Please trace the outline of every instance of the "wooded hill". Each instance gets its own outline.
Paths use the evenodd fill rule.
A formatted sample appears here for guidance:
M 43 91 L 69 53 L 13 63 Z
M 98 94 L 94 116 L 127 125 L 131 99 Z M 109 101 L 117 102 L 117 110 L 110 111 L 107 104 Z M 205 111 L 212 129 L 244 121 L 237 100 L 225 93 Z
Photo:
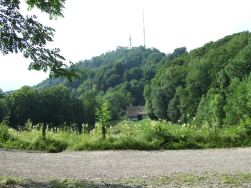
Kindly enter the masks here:
M 101 104 L 104 100 L 108 99 L 112 106 L 113 120 L 125 115 L 126 106 L 145 105 L 145 100 L 143 95 L 144 87 L 150 84 L 151 79 L 155 77 L 157 70 L 165 63 L 166 59 L 174 58 L 187 51 L 185 47 L 176 49 L 173 54 L 167 55 L 154 48 L 148 49 L 141 46 L 130 49 L 123 49 L 106 53 L 96 57 L 94 57 L 90 60 L 86 60 L 76 63 L 75 68 L 83 70 L 85 74 L 82 77 L 84 81 L 78 80 L 74 80 L 71 84 L 66 78 L 48 79 L 34 87 L 40 90 L 48 88 L 57 85 L 62 85 L 68 87 L 71 97 L 79 97 L 88 98 L 87 95 L 94 95 L 96 100 Z
M 112 108 L 113 120 L 125 115 L 126 106 L 145 105 L 146 103 L 148 115 L 151 119 L 160 119 L 169 121 L 196 125 L 211 124 L 214 122 L 221 126 L 226 125 L 233 125 L 249 121 L 251 106 L 250 92 L 251 85 L 250 79 L 251 51 L 251 34 L 247 31 L 227 36 L 215 42 L 209 42 L 202 47 L 195 49 L 188 53 L 185 47 L 175 49 L 172 54 L 165 54 L 154 48 L 148 49 L 141 46 L 130 49 L 123 49 L 106 53 L 88 60 L 78 62 L 75 67 L 84 71 L 82 77 L 84 81 L 79 80 L 75 80 L 71 83 L 65 78 L 47 79 L 31 89 L 26 87 L 19 90 L 0 100 L 2 110 L 0 109 L 1 118 L 7 114 L 18 122 L 22 124 L 24 119 L 33 118 L 28 116 L 29 107 L 25 108 L 23 107 L 30 102 L 24 103 L 22 109 L 22 122 L 18 121 L 18 116 L 13 114 L 18 105 L 14 102 L 19 95 L 32 91 L 34 93 L 41 93 L 41 100 L 44 106 L 52 106 L 45 112 L 50 112 L 51 119 L 36 118 L 38 122 L 47 123 L 52 123 L 56 121 L 58 125 L 63 122 L 73 122 L 78 121 L 78 125 L 81 121 L 93 125 L 95 121 L 95 107 L 99 107 L 107 99 L 111 102 Z M 71 111 L 68 116 L 59 112 L 46 95 L 50 96 L 54 102 L 58 97 L 53 95 L 60 95 L 60 90 L 64 94 L 65 98 L 61 100 L 56 100 L 60 103 L 64 103 L 64 99 L 67 99 L 69 106 L 63 105 L 63 111 Z M 80 113 L 74 113 L 73 109 L 84 114 L 82 120 L 76 117 Z M 60 121 L 52 120 L 60 116 Z M 34 113 L 39 104 L 37 107 L 32 108 Z M 56 117 L 52 113 L 57 113 Z M 64 118 L 69 117 L 67 121 Z M 26 108 L 27 113 L 24 112 Z
M 145 89 L 144 95 L 147 102 L 148 115 L 152 118 L 163 119 L 168 121 L 193 124 L 199 126 L 206 124 L 212 125 L 212 123 L 216 123 L 220 126 L 227 125 L 237 125 L 241 123 L 246 123 L 250 122 L 251 104 L 251 79 L 250 75 L 251 61 L 251 34 L 247 31 L 225 37 L 215 42 L 209 42 L 202 47 L 191 51 L 190 53 L 185 53 L 175 60 L 167 61 L 159 71 L 156 76 L 152 81 Z
M 95 108 L 100 107 L 105 100 L 109 100 L 111 104 L 111 108 L 113 119 L 117 119 L 125 114 L 126 107 L 136 105 L 145 105 L 145 101 L 143 95 L 144 87 L 149 84 L 151 79 L 155 77 L 156 72 L 164 63 L 166 59 L 174 58 L 180 55 L 177 53 L 184 53 L 187 48 L 182 48 L 176 49 L 174 53 L 167 56 L 154 48 L 148 49 L 141 46 L 130 49 L 123 49 L 106 53 L 88 60 L 81 61 L 75 64 L 75 68 L 83 70 L 84 74 L 82 76 L 83 81 L 79 80 L 75 80 L 71 83 L 65 78 L 58 78 L 48 79 L 33 87 L 25 86 L 9 95 L 0 101 L 1 105 L 0 113 L 1 119 L 7 115 L 12 126 L 23 125 L 29 117 L 33 123 L 47 123 L 57 127 L 65 123 L 68 124 L 76 123 L 81 130 L 82 122 L 92 127 L 95 125 Z
M 72 84 L 65 78 L 49 79 L 49 78 L 44 81 L 36 86 L 34 88 L 41 89 L 45 89 L 57 85 L 63 85 L 68 87 L 72 97 L 79 97 L 84 93 L 92 91 L 97 94 L 101 92 L 103 95 L 107 93 L 111 92 L 111 90 L 116 91 L 126 88 L 126 93 L 129 92 L 133 95 L 130 97 L 135 99 L 133 103 L 139 103 L 144 104 L 143 93 L 143 89 L 144 85 L 149 84 L 151 79 L 155 76 L 157 70 L 163 65 L 165 61 L 161 59 L 167 55 L 154 48 L 150 49 L 151 48 L 146 49 L 142 46 L 131 49 L 123 49 L 106 53 L 88 60 L 81 61 L 75 64 L 75 68 L 83 70 L 85 74 L 82 77 L 84 81 L 83 83 L 81 80 L 74 80 Z M 137 90 L 141 90 L 141 92 L 136 92 Z M 184 51 L 185 53 L 185 48 L 182 48 Z

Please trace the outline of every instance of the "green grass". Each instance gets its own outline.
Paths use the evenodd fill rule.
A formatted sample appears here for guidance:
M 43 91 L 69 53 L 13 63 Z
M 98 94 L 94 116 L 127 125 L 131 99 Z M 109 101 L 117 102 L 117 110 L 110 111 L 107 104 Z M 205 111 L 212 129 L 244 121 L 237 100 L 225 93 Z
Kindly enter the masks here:
M 5 148 L 12 149 L 41 150 L 51 152 L 60 152 L 66 150 L 120 150 L 124 149 L 141 150 L 177 149 L 193 149 L 239 147 L 251 146 L 251 142 L 250 127 L 242 125 L 222 128 L 215 133 L 213 129 L 206 125 L 199 127 L 188 125 L 171 124 L 170 122 L 158 121 L 154 121 L 148 119 L 140 121 L 134 122 L 119 121 L 113 122 L 110 128 L 107 128 L 107 134 L 106 139 L 103 139 L 99 125 L 89 133 L 80 134 L 72 129 L 59 129 L 57 133 L 51 130 L 46 130 L 46 141 L 42 136 L 42 131 L 37 127 L 32 127 L 31 125 L 24 131 L 20 131 L 9 128 L 6 124 L 2 123 L 0 126 L 0 147 Z
M 137 177 L 118 178 L 106 179 L 68 179 L 62 178 L 46 179 L 38 178 L 32 179 L 28 179 L 4 178 L 0 178 L 0 182 L 7 180 L 5 185 L 1 185 L 0 183 L 0 187 L 15 187 L 19 186 L 24 187 L 56 187 L 60 188 L 75 187 L 101 187 L 105 188 L 118 187 L 126 188 L 133 187 L 192 187 L 247 187 L 251 186 L 251 174 L 245 174 L 241 173 L 233 174 L 223 174 L 204 172 L 205 173 L 197 174 L 192 173 L 190 174 L 172 174 L 159 176 Z
M 133 132 L 136 130 L 134 129 L 140 128 L 144 128 L 151 123 L 151 120 L 147 119 L 140 121 L 135 121 L 129 122 L 125 120 L 120 120 L 112 121 L 111 124 L 111 129 L 108 130 L 112 133 L 119 133 L 123 132 L 124 133 L 129 132 Z

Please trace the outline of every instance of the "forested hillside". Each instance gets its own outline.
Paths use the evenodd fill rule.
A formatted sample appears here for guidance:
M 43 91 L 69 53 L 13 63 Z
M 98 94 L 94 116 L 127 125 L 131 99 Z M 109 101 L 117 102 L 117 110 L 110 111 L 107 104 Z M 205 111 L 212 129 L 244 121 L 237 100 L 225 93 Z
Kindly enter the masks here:
M 146 49 L 143 47 L 138 47 L 131 49 L 123 49 L 106 53 L 96 57 L 94 57 L 90 60 L 86 60 L 76 63 L 75 68 L 79 69 L 84 70 L 84 74 L 82 76 L 84 82 L 80 80 L 76 80 L 71 84 L 66 78 L 48 79 L 34 87 L 38 89 L 45 89 L 57 85 L 63 85 L 68 87 L 72 97 L 79 97 L 84 93 L 92 91 L 96 93 L 102 92 L 106 93 L 108 89 L 117 87 L 116 90 L 119 90 L 124 87 L 127 87 L 129 92 L 129 86 L 133 90 L 143 90 L 145 83 L 149 83 L 150 80 L 154 77 L 157 70 L 164 62 L 161 62 L 162 58 L 166 56 L 155 48 L 150 49 Z M 141 94 L 131 96 L 136 99 L 136 103 L 143 103 L 144 100 L 142 96 L 142 91 Z
M 150 49 L 141 46 L 130 49 L 123 49 L 106 53 L 96 57 L 94 57 L 90 60 L 86 60 L 76 63 L 75 67 L 84 71 L 82 77 L 84 81 L 79 80 L 75 80 L 71 83 L 65 78 L 47 79 L 34 87 L 40 90 L 48 88 L 52 86 L 61 85 L 65 86 L 69 88 L 70 96 L 74 98 L 77 97 L 83 98 L 85 100 L 90 101 L 93 96 L 96 102 L 100 104 L 107 99 L 111 102 L 112 108 L 113 120 L 125 115 L 126 106 L 145 105 L 145 100 L 143 96 L 144 87 L 150 84 L 150 80 L 155 77 L 157 70 L 165 63 L 166 59 L 173 59 L 186 52 L 186 48 L 184 47 L 176 49 L 173 53 L 167 55 L 154 48 Z
M 250 74 L 251 62 L 251 34 L 247 31 L 225 37 L 215 42 L 209 42 L 202 47 L 194 50 L 189 53 L 185 53 L 175 60 L 167 61 L 158 72 L 150 84 L 145 88 L 144 95 L 147 102 L 148 115 L 153 119 L 163 119 L 168 121 L 193 124 L 199 126 L 206 124 L 212 125 L 213 121 L 220 126 L 227 125 L 235 125 L 250 122 L 251 102 L 251 78 Z
M 105 100 L 109 100 L 111 104 L 112 119 L 117 119 L 125 115 L 126 106 L 142 105 L 146 104 L 148 116 L 152 119 L 159 119 L 182 124 L 192 124 L 196 126 L 217 124 L 221 126 L 226 125 L 235 125 L 250 122 L 251 102 L 251 81 L 250 71 L 251 59 L 251 34 L 247 31 L 225 37 L 215 42 L 210 42 L 199 48 L 195 49 L 188 53 L 185 47 L 175 49 L 173 53 L 167 55 L 154 48 L 148 49 L 141 46 L 130 49 L 123 49 L 106 53 L 88 60 L 77 62 L 75 68 L 85 71 L 81 78 L 85 81 L 75 80 L 71 83 L 65 78 L 47 79 L 33 88 L 26 86 L 5 97 L 0 90 L 0 119 L 8 116 L 11 125 L 23 125 L 29 117 L 34 123 L 48 123 L 57 127 L 65 123 L 76 123 L 80 128 L 83 122 L 91 127 L 95 124 L 95 109 L 100 107 Z
M 111 106 L 112 118 L 117 119 L 125 115 L 126 106 L 139 105 L 145 105 L 145 100 L 143 96 L 144 87 L 150 84 L 151 79 L 155 77 L 157 70 L 164 64 L 166 60 L 170 60 L 175 58 L 186 52 L 186 47 L 176 49 L 173 53 L 167 55 L 154 48 L 145 48 L 141 46 L 130 49 L 123 49 L 106 53 L 88 60 L 81 61 L 75 64 L 75 68 L 83 70 L 84 74 L 82 76 L 83 81 L 77 79 L 70 83 L 66 78 L 59 78 L 47 79 L 34 87 L 25 86 L 18 90 L 1 99 L 0 115 L 1 121 L 5 116 L 9 117 L 10 124 L 14 127 L 18 125 L 23 125 L 30 118 L 33 123 L 48 123 L 53 127 L 57 127 L 65 123 L 69 124 L 76 123 L 81 130 L 82 123 L 88 124 L 90 128 L 93 127 L 96 119 L 95 114 L 95 109 L 100 107 L 105 100 L 109 100 Z

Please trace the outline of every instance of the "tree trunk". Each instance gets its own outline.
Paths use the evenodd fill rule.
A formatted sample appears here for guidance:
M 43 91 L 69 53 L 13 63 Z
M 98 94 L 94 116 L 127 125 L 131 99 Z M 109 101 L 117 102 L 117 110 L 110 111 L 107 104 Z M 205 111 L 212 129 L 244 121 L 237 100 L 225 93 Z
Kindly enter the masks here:
M 45 142 L 46 138 L 46 125 L 44 124 L 42 124 L 42 138 Z
M 104 126 L 102 126 L 102 133 L 103 139 L 106 139 L 106 127 Z

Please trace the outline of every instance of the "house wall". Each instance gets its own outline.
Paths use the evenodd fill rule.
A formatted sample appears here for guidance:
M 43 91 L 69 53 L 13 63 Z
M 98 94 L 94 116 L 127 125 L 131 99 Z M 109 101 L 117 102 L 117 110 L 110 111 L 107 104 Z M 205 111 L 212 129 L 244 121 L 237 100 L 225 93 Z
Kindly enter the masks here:
M 142 116 L 142 120 L 146 119 L 147 118 L 149 117 L 145 115 L 146 116 Z
M 127 121 L 139 121 L 137 117 L 133 118 L 127 118 Z M 146 116 L 142 116 L 142 120 L 146 119 L 147 118 L 149 117 L 145 115 Z
M 138 121 L 138 118 L 136 117 L 134 118 L 128 118 L 127 121 Z

